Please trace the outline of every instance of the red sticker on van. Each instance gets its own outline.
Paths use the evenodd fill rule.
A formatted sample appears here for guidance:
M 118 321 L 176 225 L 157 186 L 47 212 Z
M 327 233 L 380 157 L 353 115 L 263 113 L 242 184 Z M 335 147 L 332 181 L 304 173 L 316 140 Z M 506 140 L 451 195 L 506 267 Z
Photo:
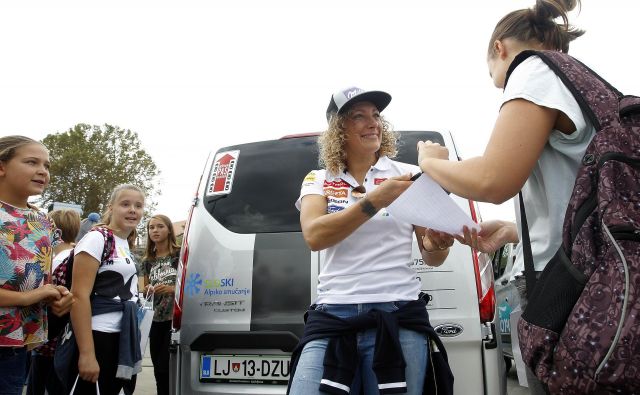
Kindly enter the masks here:
M 239 155 L 239 150 L 234 151 L 229 151 L 218 153 L 215 158 L 213 164 L 210 178 L 207 187 L 207 196 L 222 194 L 227 194 L 231 192 L 235 171 Z

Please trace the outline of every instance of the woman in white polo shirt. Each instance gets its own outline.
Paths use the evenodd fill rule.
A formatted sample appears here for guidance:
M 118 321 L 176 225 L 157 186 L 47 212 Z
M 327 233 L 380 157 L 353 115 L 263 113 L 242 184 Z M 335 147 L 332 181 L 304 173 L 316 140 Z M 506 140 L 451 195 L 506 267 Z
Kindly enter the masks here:
M 365 91 L 358 88 L 350 88 L 333 94 L 327 111 L 328 129 L 319 137 L 320 163 L 326 168 L 312 171 L 305 177 L 296 206 L 300 209 L 302 232 L 307 243 L 313 251 L 326 250 L 326 256 L 319 278 L 317 293 L 318 297 L 313 308 L 343 318 L 357 316 L 373 309 L 391 312 L 399 309 L 407 302 L 419 300 L 420 286 L 414 271 L 410 266 L 412 238 L 416 236 L 426 264 L 438 266 L 445 260 L 453 239 L 432 231 L 395 220 L 384 209 L 411 185 L 410 177 L 420 171 L 417 166 L 394 161 L 389 158 L 395 156 L 397 135 L 380 113 L 390 103 L 391 95 L 380 91 Z M 323 378 L 323 361 L 328 339 L 317 339 L 304 344 L 290 387 L 291 394 L 307 394 L 320 393 L 319 386 L 328 384 L 357 394 L 361 385 L 365 394 L 378 393 L 378 380 L 372 368 L 376 328 L 358 332 L 358 361 L 351 385 L 341 386 Z M 404 356 L 407 393 L 421 395 L 427 362 L 427 343 L 425 334 L 400 328 L 399 338 Z

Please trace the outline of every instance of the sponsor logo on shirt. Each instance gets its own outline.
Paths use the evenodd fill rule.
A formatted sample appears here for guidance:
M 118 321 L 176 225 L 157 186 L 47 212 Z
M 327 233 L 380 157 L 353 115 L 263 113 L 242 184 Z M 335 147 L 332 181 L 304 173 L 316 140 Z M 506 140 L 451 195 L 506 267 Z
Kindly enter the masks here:
M 340 179 L 340 180 L 333 181 L 329 181 L 325 180 L 323 184 L 323 187 L 340 188 L 350 188 L 350 185 L 345 181 Z
M 316 175 L 314 171 L 310 171 L 305 177 L 303 182 L 306 183 L 311 183 L 315 182 L 316 179 Z
M 338 199 L 330 196 L 329 198 L 328 196 L 328 202 L 329 204 L 344 205 L 348 204 L 348 200 L 346 199 Z
M 326 186 L 323 190 L 326 197 L 341 198 L 346 198 L 348 195 L 348 189 L 346 188 L 338 188 L 340 189 L 332 188 L 327 188 Z
M 386 178 L 374 178 L 374 185 L 379 185 L 386 180 L 388 179 Z
M 327 209 L 327 213 L 332 213 L 341 211 L 345 209 L 345 207 L 337 205 L 328 205 Z

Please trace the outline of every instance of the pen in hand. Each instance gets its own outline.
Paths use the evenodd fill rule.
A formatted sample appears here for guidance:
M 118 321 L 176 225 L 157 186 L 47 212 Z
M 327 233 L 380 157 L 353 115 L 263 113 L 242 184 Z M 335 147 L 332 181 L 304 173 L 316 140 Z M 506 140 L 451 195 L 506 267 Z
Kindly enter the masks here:
M 422 172 L 418 172 L 410 178 L 410 181 L 416 181 L 422 174 Z M 450 192 L 443 188 L 444 191 L 448 194 L 450 194 Z

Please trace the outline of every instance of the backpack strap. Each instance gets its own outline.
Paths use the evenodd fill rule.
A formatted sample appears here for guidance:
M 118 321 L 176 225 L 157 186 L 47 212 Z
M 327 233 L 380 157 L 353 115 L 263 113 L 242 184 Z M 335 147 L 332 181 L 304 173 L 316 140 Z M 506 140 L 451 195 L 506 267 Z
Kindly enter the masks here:
M 99 227 L 94 229 L 102 234 L 105 239 L 105 242 L 101 258 L 100 265 L 105 264 L 113 264 L 113 254 L 115 250 L 115 239 L 112 230 L 108 228 L 104 227 Z
M 519 202 L 521 217 L 522 248 L 524 261 L 524 273 L 526 285 L 525 292 L 528 298 L 532 293 L 535 286 L 536 280 L 535 268 L 532 256 L 532 252 L 528 227 L 522 192 L 520 190 L 519 195 Z
M 557 51 L 541 51 L 525 50 L 518 54 L 509 66 L 505 82 L 506 87 L 509 77 L 515 68 L 527 58 L 536 55 L 558 76 L 571 93 L 593 126 L 598 131 L 612 124 L 620 124 L 619 109 L 623 94 L 583 63 L 565 53 Z M 598 94 L 585 96 L 580 92 L 598 92 Z
M 69 255 L 65 258 L 63 260 L 52 272 L 51 277 L 51 281 L 53 285 L 62 285 L 68 288 L 67 285 L 69 283 L 68 278 L 71 274 L 67 275 L 67 270 L 70 261 L 72 262 L 74 258 L 74 248 L 72 248 L 69 253 Z

